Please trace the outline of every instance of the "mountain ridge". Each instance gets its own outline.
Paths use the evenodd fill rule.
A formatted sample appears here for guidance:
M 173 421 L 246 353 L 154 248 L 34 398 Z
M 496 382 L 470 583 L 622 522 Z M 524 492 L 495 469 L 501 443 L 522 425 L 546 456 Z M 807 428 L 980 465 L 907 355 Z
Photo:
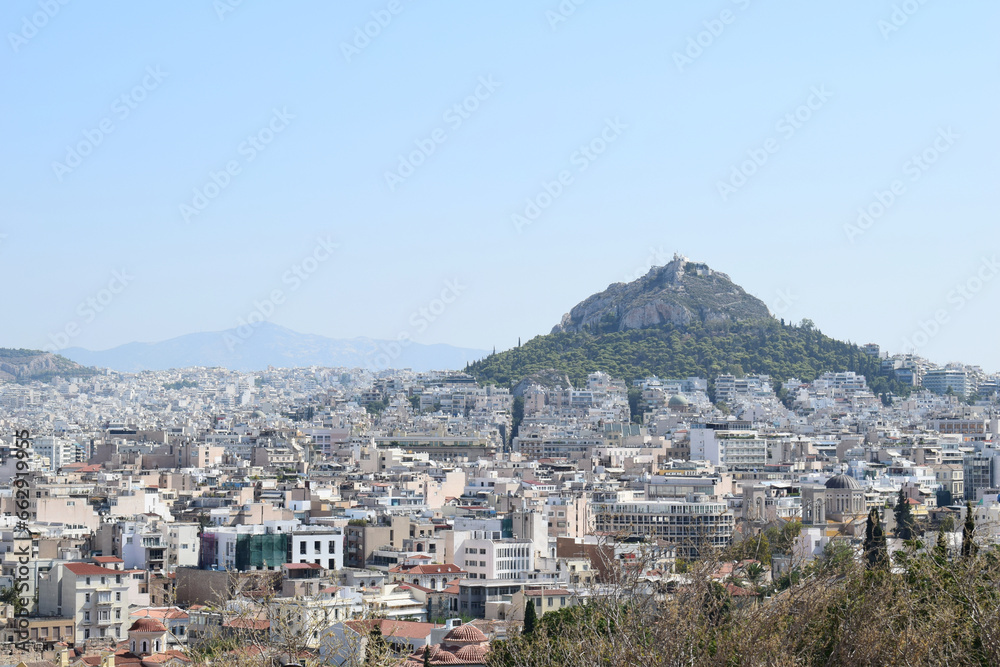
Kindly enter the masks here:
M 314 334 L 303 334 L 265 321 L 247 332 L 237 328 L 216 332 L 195 332 L 152 343 L 131 342 L 104 350 L 95 351 L 77 347 L 60 350 L 65 357 L 85 365 L 108 368 L 121 372 L 131 372 L 200 366 L 207 367 L 219 366 L 238 371 L 264 370 L 269 366 L 282 367 L 324 366 L 329 367 L 358 367 L 380 370 L 387 368 L 410 368 L 416 371 L 461 369 L 468 363 L 487 355 L 488 351 L 441 344 L 402 343 L 394 341 L 358 337 L 350 339 L 336 339 Z

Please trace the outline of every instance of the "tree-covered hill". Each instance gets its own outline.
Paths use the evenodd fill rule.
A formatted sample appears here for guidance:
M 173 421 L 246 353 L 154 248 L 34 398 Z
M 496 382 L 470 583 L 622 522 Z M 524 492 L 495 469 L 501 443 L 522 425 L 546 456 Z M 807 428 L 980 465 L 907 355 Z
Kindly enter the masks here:
M 806 321 L 800 326 L 787 325 L 774 319 L 768 318 L 754 321 L 702 323 L 694 322 L 686 326 L 664 325 L 626 331 L 593 332 L 589 331 L 555 333 L 535 337 L 522 346 L 491 355 L 470 365 L 467 370 L 481 382 L 512 386 L 528 375 L 547 369 L 565 371 L 576 385 L 583 384 L 588 373 L 601 371 L 628 381 L 653 375 L 663 378 L 698 376 L 711 380 L 720 374 L 768 374 L 776 382 L 794 377 L 808 382 L 825 372 L 855 371 L 865 376 L 872 391 L 877 394 L 909 395 L 908 387 L 892 378 L 880 375 L 878 359 L 864 353 L 857 345 L 836 340 L 825 335 Z

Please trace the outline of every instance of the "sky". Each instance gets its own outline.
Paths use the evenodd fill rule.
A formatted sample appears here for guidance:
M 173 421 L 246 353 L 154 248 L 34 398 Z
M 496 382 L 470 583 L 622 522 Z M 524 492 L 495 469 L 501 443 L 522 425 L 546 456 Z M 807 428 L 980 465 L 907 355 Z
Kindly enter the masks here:
M 1 347 L 100 349 L 267 320 L 297 331 L 339 338 L 408 336 L 418 342 L 502 350 L 549 331 L 573 305 L 615 282 L 632 280 L 679 253 L 724 272 L 786 320 L 812 319 L 825 334 L 1000 371 L 998 231 L 1000 5 L 982 0 L 954 3 L 927 0 L 784 3 L 738 0 L 698 2 L 568 0 L 512 3 L 402 0 L 348 2 L 231 0 L 139 3 L 8 0 L 0 5 L 0 100 L 0 263 Z

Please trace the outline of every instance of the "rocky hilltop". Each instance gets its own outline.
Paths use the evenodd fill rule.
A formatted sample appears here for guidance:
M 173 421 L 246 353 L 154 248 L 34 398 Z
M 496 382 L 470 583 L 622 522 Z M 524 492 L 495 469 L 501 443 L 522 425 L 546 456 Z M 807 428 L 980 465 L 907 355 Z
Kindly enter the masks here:
M 57 375 L 70 376 L 85 376 L 92 375 L 95 371 L 80 365 L 56 354 L 35 350 L 0 348 L 0 381 L 7 381 L 24 382 L 34 380 L 46 380 Z
M 693 262 L 676 254 L 674 259 L 664 266 L 654 267 L 644 276 L 630 283 L 614 283 L 605 290 L 586 299 L 571 309 L 553 329 L 551 333 L 588 331 L 595 332 L 621 331 L 665 325 L 686 326 L 695 322 L 745 321 L 771 318 L 770 312 L 764 303 L 746 292 L 725 274 L 711 269 L 706 264 Z

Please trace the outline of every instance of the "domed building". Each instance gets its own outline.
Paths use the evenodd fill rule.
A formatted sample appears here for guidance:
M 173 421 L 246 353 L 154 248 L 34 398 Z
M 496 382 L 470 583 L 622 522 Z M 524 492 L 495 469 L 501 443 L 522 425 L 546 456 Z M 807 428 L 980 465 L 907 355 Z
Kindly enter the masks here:
M 442 639 L 440 644 L 422 647 L 410 657 L 406 663 L 406 667 L 421 667 L 424 663 L 424 653 L 429 651 L 429 663 L 434 665 L 475 666 L 486 665 L 486 656 L 489 650 L 489 640 L 483 632 L 471 624 L 461 624 L 449 631 Z
M 830 520 L 842 522 L 865 516 L 867 512 L 865 491 L 857 480 L 847 475 L 839 474 L 832 477 L 823 485 L 802 485 L 802 515 L 803 523 L 809 525 L 821 525 Z
M 167 629 L 163 623 L 154 618 L 144 617 L 137 620 L 129 627 L 128 632 L 129 637 L 128 641 L 129 649 L 132 653 L 140 656 L 163 651 L 166 645 L 165 641 Z
M 689 410 L 690 406 L 690 402 L 683 396 L 679 394 L 674 395 L 668 400 L 667 405 L 668 409 L 673 412 L 685 412 Z

